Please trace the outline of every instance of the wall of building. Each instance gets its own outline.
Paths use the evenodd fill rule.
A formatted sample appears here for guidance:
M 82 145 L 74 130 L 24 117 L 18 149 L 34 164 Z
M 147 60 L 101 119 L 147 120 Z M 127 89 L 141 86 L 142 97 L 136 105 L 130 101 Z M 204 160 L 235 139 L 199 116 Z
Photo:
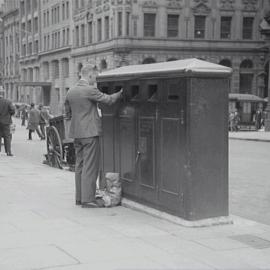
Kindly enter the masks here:
M 27 102 L 32 101 L 36 102 L 49 103 L 54 114 L 61 114 L 65 95 L 68 88 L 75 84 L 79 77 L 82 65 L 88 62 L 94 63 L 100 72 L 104 70 L 126 65 L 165 61 L 195 57 L 216 63 L 227 65 L 233 67 L 233 74 L 231 84 L 231 92 L 246 92 L 264 96 L 264 77 L 265 53 L 262 49 L 265 43 L 258 29 L 260 23 L 269 4 L 266 0 L 156 0 L 152 1 L 138 0 L 18 0 L 19 5 L 18 10 L 20 48 L 20 80 L 25 83 L 33 81 L 40 82 L 40 86 L 22 86 L 19 90 L 19 100 Z M 52 83 L 50 87 L 41 85 Z M 6 0 L 6 4 L 14 1 Z M 38 46 L 33 46 L 37 40 Z

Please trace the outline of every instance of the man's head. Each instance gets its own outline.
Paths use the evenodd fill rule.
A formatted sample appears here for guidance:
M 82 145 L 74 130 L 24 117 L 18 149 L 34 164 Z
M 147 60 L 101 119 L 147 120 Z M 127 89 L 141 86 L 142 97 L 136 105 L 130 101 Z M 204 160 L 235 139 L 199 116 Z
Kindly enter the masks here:
M 87 64 L 83 66 L 81 70 L 81 79 L 83 79 L 89 82 L 89 84 L 94 84 L 96 80 L 97 72 L 96 67 L 94 65 L 90 64 Z
M 35 106 L 34 102 L 33 104 L 32 102 L 30 105 L 31 108 L 34 108 Z
M 39 109 L 40 111 L 43 107 L 42 103 L 41 105 L 40 103 L 38 107 Z

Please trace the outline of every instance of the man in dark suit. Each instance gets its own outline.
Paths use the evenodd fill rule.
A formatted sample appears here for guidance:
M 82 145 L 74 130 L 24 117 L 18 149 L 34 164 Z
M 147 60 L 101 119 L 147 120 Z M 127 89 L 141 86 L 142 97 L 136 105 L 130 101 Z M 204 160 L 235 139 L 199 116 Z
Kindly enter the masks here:
M 15 114 L 15 108 L 10 100 L 4 98 L 3 94 L 1 92 L 0 95 L 0 137 L 2 137 L 4 138 L 4 142 L 6 153 L 9 156 L 13 156 L 13 154 L 11 152 L 11 141 L 10 126 L 12 122 L 12 120 L 11 116 Z
M 104 94 L 97 89 L 96 84 L 96 73 L 93 65 L 88 64 L 81 69 L 81 77 L 76 86 L 70 89 L 67 94 L 65 104 L 66 118 L 71 120 L 70 124 L 69 137 L 74 139 L 74 143 L 76 154 L 75 179 L 76 195 L 76 204 L 80 204 L 84 207 L 100 207 L 101 205 L 95 200 L 96 184 L 99 170 L 100 152 L 99 137 L 101 134 L 101 120 L 98 113 L 97 103 L 104 103 L 110 105 L 116 102 L 121 96 L 122 90 L 111 95 Z

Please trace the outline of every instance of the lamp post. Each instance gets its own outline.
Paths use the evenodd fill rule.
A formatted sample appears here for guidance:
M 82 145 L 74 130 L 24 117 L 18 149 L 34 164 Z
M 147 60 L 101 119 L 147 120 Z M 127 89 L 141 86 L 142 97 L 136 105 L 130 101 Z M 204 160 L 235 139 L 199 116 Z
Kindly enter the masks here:
M 269 54 L 270 48 L 270 11 L 268 11 L 264 17 L 264 19 L 260 25 L 260 31 L 262 35 L 264 35 L 267 48 L 267 57 L 268 61 L 265 62 L 268 63 L 268 67 L 270 68 L 270 52 Z M 268 80 L 268 84 L 267 88 L 268 98 L 267 105 L 265 110 L 266 112 L 265 127 L 265 131 L 270 131 L 270 72 L 268 72 Z

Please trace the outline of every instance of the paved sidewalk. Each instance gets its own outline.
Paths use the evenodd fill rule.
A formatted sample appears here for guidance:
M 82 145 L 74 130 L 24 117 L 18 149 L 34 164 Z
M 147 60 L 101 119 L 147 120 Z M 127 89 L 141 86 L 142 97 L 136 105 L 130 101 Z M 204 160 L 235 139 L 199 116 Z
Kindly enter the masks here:
M 117 207 L 109 209 L 84 209 L 74 205 L 74 192 L 73 173 L 48 167 L 37 160 L 34 164 L 21 157 L 10 158 L 0 153 L 0 270 L 23 270 L 44 269 L 57 270 L 126 269 L 167 269 L 238 269 L 270 269 L 270 226 L 232 216 L 235 224 L 200 228 L 188 228 L 165 221 L 137 211 L 122 207 Z
M 247 140 L 254 141 L 259 141 L 270 142 L 270 132 L 266 132 L 262 130 L 258 131 L 243 131 L 233 132 L 229 132 L 229 139 Z

